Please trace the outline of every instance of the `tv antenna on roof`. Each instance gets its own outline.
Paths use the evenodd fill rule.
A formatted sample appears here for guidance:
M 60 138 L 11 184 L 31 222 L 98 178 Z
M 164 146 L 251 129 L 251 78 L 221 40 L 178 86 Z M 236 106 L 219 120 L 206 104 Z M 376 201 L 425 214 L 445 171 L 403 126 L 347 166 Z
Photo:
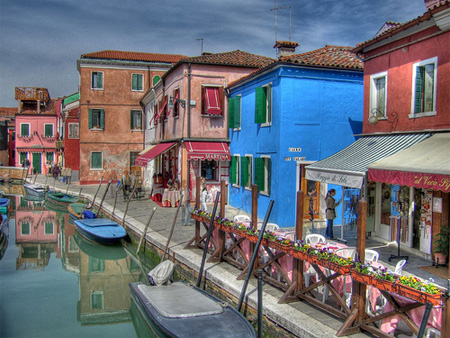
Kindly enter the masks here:
M 275 41 L 278 41 L 277 33 L 278 29 L 278 23 L 277 25 L 278 19 L 278 10 L 281 9 L 289 9 L 289 41 L 291 41 L 291 17 L 292 7 L 290 6 L 283 6 L 277 7 L 277 0 L 275 0 L 275 7 L 271 9 L 271 11 L 275 10 Z
M 202 38 L 198 38 L 195 40 L 200 41 L 201 41 L 201 55 L 203 55 L 203 40 L 205 39 Z

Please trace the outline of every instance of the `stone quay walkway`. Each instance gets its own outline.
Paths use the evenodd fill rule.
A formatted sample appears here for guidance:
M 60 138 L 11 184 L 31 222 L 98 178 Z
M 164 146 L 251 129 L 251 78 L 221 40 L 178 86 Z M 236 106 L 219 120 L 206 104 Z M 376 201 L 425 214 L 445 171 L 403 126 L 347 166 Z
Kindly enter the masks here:
M 276 303 L 284 295 L 282 291 L 264 282 L 263 291 L 263 312 L 267 319 L 275 326 L 280 326 L 289 332 L 283 336 L 290 337 L 333 338 L 342 325 L 343 321 L 303 301 L 286 304 Z M 152 219 L 146 235 L 146 241 L 164 250 L 169 236 L 177 208 L 162 207 L 150 199 L 148 190 L 143 198 L 130 201 L 125 222 L 128 231 L 133 231 L 140 239 L 152 210 L 156 207 L 156 211 Z M 182 226 L 180 210 L 169 248 L 171 256 L 175 254 L 176 260 L 195 271 L 199 271 L 203 253 L 201 249 L 182 249 L 193 238 L 195 226 Z M 235 279 L 242 271 L 227 263 L 205 263 L 204 277 L 235 297 L 237 303 L 245 281 Z M 407 253 L 402 247 L 402 255 L 407 254 L 410 258 L 403 269 L 403 275 L 414 275 L 426 280 L 433 278 L 436 284 L 447 288 L 447 279 L 441 278 L 422 269 L 420 267 L 432 265 L 430 261 L 413 251 Z M 391 243 L 386 243 L 368 238 L 366 242 L 366 248 L 375 248 L 380 254 L 379 262 L 393 270 L 398 260 L 389 261 L 389 256 L 397 254 L 397 247 Z M 82 196 L 92 201 L 99 184 L 81 186 L 76 183 L 68 185 L 49 177 L 47 185 L 57 190 L 66 191 L 77 194 L 81 191 Z M 247 289 L 245 302 L 257 309 L 257 279 L 251 278 Z M 105 197 L 102 208 L 108 213 L 112 214 L 117 186 L 113 184 Z M 117 219 L 122 220 L 126 205 L 122 193 L 119 192 L 114 214 Z M 227 205 L 225 217 L 231 219 L 238 214 L 244 214 L 240 210 Z M 99 205 L 106 189 L 105 181 L 97 194 L 95 205 Z M 355 338 L 364 337 L 373 337 L 370 333 L 363 332 L 350 336 Z M 46 183 L 46 177 L 39 174 L 35 181 L 42 184 Z M 348 238 L 347 246 L 356 246 L 356 238 Z M 311 224 L 305 223 L 305 233 L 311 228 Z M 314 226 L 315 232 L 320 232 L 320 227 Z M 341 233 L 339 228 L 336 233 Z

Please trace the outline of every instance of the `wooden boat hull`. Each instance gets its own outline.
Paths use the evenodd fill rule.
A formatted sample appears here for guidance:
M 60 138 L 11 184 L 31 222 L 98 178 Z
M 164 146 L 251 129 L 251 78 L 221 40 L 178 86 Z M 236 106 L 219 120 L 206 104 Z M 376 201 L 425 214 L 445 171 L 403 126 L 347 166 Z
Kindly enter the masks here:
M 36 184 L 29 183 L 25 183 L 23 186 L 27 194 L 31 196 L 42 197 L 42 198 L 45 196 L 46 190 L 43 186 Z
M 163 337 L 184 337 L 188 338 L 207 337 L 256 337 L 255 331 L 246 318 L 233 308 L 217 298 L 194 286 L 180 282 L 176 282 L 170 285 L 158 286 L 149 286 L 139 282 L 130 284 L 132 298 L 146 322 L 157 335 Z
M 87 239 L 101 244 L 110 245 L 118 243 L 122 239 L 127 235 L 126 231 L 121 225 L 114 221 L 104 218 L 94 218 L 92 219 L 80 219 L 74 221 L 77 231 L 83 236 Z
M 78 196 L 70 195 L 71 194 L 66 194 L 62 192 L 48 192 L 46 195 L 46 199 L 50 202 L 55 204 L 62 205 L 66 206 L 71 203 L 76 203 L 78 200 Z

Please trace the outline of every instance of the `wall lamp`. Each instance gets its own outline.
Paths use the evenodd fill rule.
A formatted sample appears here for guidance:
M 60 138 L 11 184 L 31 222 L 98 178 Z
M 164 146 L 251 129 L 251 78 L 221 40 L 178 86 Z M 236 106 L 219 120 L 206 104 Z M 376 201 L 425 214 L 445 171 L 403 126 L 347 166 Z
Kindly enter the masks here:
M 185 109 L 186 104 L 186 100 L 178 99 L 180 98 L 175 98 L 171 96 L 169 96 L 169 102 L 168 106 L 170 110 L 171 109 L 174 107 L 174 100 L 179 101 L 179 102 L 183 109 L 184 107 Z
M 394 125 L 395 124 L 396 125 L 399 117 L 397 112 L 389 112 L 389 113 L 385 115 L 381 110 L 377 108 L 373 108 L 368 119 L 369 124 L 375 125 L 379 122 L 379 118 L 382 117 L 386 116 L 386 117 L 382 119 Z M 391 121 L 389 117 L 393 119 Z

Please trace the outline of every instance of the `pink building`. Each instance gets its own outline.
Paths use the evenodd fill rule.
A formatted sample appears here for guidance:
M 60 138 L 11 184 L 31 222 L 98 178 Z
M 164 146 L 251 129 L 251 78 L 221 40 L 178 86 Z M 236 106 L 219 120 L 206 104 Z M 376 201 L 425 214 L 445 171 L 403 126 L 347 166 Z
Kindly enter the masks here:
M 19 106 L 15 121 L 16 138 L 15 143 L 16 147 L 15 166 L 23 166 L 24 162 L 27 162 L 32 170 L 37 173 L 47 173 L 48 171 L 46 164 L 56 162 L 58 158 L 55 142 L 58 139 L 56 106 L 60 105 L 60 100 L 54 100 L 50 99 L 47 88 L 42 88 L 16 87 L 16 98 Z
M 152 90 L 148 91 L 140 102 L 145 106 L 146 124 L 145 147 L 158 144 L 136 160 L 137 164 L 146 167 L 145 179 L 150 182 L 153 175 L 161 174 L 164 186 L 168 180 L 179 180 L 183 189 L 195 190 L 195 177 L 200 176 L 205 177 L 208 188 L 215 190 L 222 179 L 228 180 L 230 155 L 228 145 L 228 112 L 227 101 L 224 91 L 228 84 L 254 71 L 275 61 L 270 58 L 238 51 L 205 55 L 183 59 L 165 73 Z

